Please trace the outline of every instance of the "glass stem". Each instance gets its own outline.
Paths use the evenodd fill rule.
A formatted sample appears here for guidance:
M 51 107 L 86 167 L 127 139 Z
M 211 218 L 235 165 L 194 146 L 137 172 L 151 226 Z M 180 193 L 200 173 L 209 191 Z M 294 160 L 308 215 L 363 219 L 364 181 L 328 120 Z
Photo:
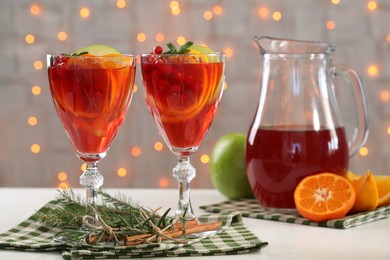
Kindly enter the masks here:
M 104 179 L 102 175 L 100 173 L 97 168 L 97 163 L 95 162 L 90 162 L 86 163 L 86 169 L 85 171 L 80 178 L 80 183 L 86 190 L 86 215 L 92 216 L 97 222 L 97 216 L 90 206 L 95 206 L 97 198 L 97 191 L 103 184 Z M 96 223 L 92 223 L 90 224 L 96 225 Z
M 196 174 L 196 170 L 190 163 L 189 157 L 180 156 L 179 161 L 177 165 L 173 170 L 173 176 L 177 179 L 179 187 L 179 198 L 178 207 L 176 211 L 175 215 L 185 218 L 187 220 L 196 218 L 191 205 L 190 196 L 190 181 L 194 178 Z

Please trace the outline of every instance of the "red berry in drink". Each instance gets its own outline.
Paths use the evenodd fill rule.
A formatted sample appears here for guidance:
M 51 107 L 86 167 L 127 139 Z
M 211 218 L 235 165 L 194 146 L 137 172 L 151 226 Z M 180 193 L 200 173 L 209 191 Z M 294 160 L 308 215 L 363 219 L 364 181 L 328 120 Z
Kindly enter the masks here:
M 161 46 L 156 46 L 154 49 L 154 53 L 156 54 L 160 54 L 164 51 L 163 50 Z

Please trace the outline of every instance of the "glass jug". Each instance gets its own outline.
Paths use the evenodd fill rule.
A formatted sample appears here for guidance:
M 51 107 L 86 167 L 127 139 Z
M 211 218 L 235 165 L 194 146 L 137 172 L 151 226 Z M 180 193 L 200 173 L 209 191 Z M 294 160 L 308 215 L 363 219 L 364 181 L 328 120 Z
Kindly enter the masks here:
M 260 49 L 263 61 L 260 96 L 256 114 L 247 136 L 246 160 L 248 179 L 255 196 L 264 207 L 270 210 L 283 211 L 289 211 L 295 208 L 293 194 L 296 186 L 306 176 L 321 172 L 330 172 L 342 175 L 348 170 L 349 157 L 353 156 L 365 141 L 368 131 L 367 110 L 364 91 L 358 75 L 350 68 L 344 65 L 332 65 L 332 54 L 335 49 L 335 45 L 330 43 L 301 41 L 263 37 L 254 37 L 256 42 Z M 335 76 L 343 76 L 352 87 L 356 106 L 357 124 L 354 134 L 350 141 L 346 138 L 346 133 L 335 97 L 333 80 Z

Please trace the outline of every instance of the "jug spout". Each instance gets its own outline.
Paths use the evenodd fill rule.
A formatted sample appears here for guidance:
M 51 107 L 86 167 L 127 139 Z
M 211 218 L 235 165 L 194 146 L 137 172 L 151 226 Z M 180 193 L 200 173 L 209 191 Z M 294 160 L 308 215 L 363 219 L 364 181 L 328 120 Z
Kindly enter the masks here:
M 260 37 L 255 35 L 254 39 L 260 50 L 261 54 L 267 54 L 265 53 L 276 54 L 314 54 L 321 53 L 330 54 L 334 52 L 335 48 L 335 44 L 325 42 L 309 41 L 293 40 L 289 39 L 275 38 L 263 36 Z

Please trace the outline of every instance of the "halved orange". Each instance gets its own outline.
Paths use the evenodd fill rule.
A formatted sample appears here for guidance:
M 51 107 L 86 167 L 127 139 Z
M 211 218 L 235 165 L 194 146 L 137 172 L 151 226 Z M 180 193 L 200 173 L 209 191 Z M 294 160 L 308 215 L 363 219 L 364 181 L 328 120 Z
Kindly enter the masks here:
M 353 206 L 356 198 L 354 189 L 351 183 L 345 177 L 332 173 L 320 173 L 305 177 L 297 186 L 294 193 L 294 198 L 297 211 L 304 217 L 312 221 L 319 222 L 334 219 L 342 218 L 348 213 Z

